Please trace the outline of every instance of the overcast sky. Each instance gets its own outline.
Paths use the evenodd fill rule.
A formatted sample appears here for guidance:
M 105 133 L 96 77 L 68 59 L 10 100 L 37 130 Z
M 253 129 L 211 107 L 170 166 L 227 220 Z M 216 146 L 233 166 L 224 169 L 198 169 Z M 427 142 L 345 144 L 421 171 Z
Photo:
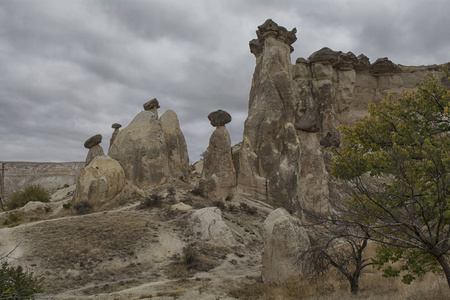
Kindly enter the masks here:
M 120 123 L 125 127 L 142 109 L 145 102 L 156 97 L 160 103 L 159 115 L 172 108 L 177 114 L 188 145 L 191 162 L 198 160 L 208 144 L 213 129 L 206 116 L 219 108 L 228 111 L 234 119 L 227 126 L 234 144 L 242 139 L 243 125 L 247 115 L 248 98 L 255 59 L 249 51 L 248 42 L 255 37 L 256 27 L 269 18 L 290 30 L 296 26 L 298 40 L 293 44 L 292 63 L 299 57 L 306 57 L 325 46 L 337 50 L 367 55 L 373 63 L 378 57 L 388 57 L 395 63 L 410 65 L 440 64 L 450 61 L 450 1 L 446 0 L 341 0 L 243 0 L 239 1 L 189 0 L 96 1 L 62 0 L 0 0 L 0 161 L 84 161 L 87 153 L 83 145 L 86 139 L 98 133 L 103 135 L 102 145 L 106 152 L 112 132 L 111 123 Z

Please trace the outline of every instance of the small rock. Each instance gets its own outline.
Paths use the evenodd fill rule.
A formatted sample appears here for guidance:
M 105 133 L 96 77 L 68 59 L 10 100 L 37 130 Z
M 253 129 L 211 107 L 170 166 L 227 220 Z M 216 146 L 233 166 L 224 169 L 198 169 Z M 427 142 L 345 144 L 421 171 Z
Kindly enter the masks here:
M 102 139 L 102 135 L 100 134 L 98 134 L 91 137 L 85 141 L 84 146 L 85 148 L 89 149 L 101 143 Z
M 150 110 L 156 107 L 156 108 L 160 108 L 158 100 L 155 98 L 147 102 L 143 105 L 145 111 L 146 110 Z
M 231 116 L 228 112 L 219 109 L 219 110 L 216 111 L 211 113 L 208 115 L 208 119 L 210 120 L 212 126 L 216 127 L 221 126 L 223 126 L 228 123 L 231 122 Z

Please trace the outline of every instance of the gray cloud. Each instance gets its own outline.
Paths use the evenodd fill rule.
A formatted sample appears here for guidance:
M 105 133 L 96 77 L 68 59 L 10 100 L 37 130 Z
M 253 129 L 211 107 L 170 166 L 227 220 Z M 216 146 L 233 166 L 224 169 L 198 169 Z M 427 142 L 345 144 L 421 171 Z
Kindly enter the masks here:
M 443 63 L 449 61 L 450 41 L 446 23 L 450 2 L 444 0 L 428 1 L 423 0 L 375 1 L 284 0 L 280 1 L 232 0 L 228 1 L 194 0 L 113 1 L 5 0 L 0 2 L 0 160 L 57 161 L 71 161 L 84 160 L 87 151 L 83 146 L 84 140 L 97 133 L 103 134 L 103 147 L 107 149 L 112 131 L 111 124 L 117 122 L 126 126 L 142 108 L 142 104 L 155 97 L 161 101 L 161 115 L 167 108 L 176 111 L 188 144 L 191 159 L 196 160 L 206 148 L 213 129 L 206 117 L 209 113 L 218 109 L 228 110 L 234 120 L 227 125 L 234 144 L 241 140 L 255 58 L 249 53 L 248 41 L 254 38 L 257 27 L 269 18 L 290 29 L 294 27 L 298 29 L 298 40 L 294 45 L 293 62 L 298 56 L 307 57 L 313 52 L 325 46 L 338 50 L 366 54 L 373 61 L 386 55 L 396 63 L 411 65 Z

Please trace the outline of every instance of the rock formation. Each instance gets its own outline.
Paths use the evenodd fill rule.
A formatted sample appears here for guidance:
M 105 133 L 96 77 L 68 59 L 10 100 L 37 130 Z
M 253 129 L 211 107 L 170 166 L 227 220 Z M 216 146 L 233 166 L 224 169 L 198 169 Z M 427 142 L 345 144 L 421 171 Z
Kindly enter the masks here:
M 123 127 L 122 126 L 121 124 L 115 123 L 111 125 L 113 126 L 111 127 L 115 130 L 114 131 L 110 140 L 110 144 L 109 148 L 110 148 L 112 144 L 113 144 L 116 137 L 119 132 L 119 128 Z
M 162 126 L 167 149 L 169 166 L 169 170 L 172 177 L 180 179 L 184 179 L 187 178 L 189 170 L 189 158 L 188 154 L 187 145 L 183 134 L 180 128 L 178 118 L 175 112 L 171 110 L 167 110 L 160 118 Z
M 158 117 L 158 113 L 157 109 L 160 108 L 158 100 L 155 98 L 151 100 L 150 100 L 143 105 L 144 106 L 144 110 L 153 112 L 156 116 L 157 117 Z
M 159 106 L 155 98 L 144 105 L 145 110 L 140 112 L 131 122 L 129 125 L 120 131 L 109 151 L 109 155 L 120 163 L 125 173 L 127 179 L 141 188 L 147 188 L 156 185 L 165 183 L 170 177 L 167 146 L 161 122 L 154 110 Z
M 283 208 L 278 208 L 269 214 L 263 225 L 264 245 L 264 250 L 262 260 L 263 265 L 262 276 L 264 283 L 278 283 L 286 281 L 291 276 L 299 276 L 301 273 L 301 266 L 298 265 L 296 260 L 300 251 L 308 249 L 310 245 L 309 239 L 305 229 L 302 226 L 300 220 L 292 216 Z
M 78 178 L 77 185 L 74 194 L 73 200 L 75 203 L 83 201 L 87 201 L 95 205 L 100 205 L 105 203 L 120 193 L 125 185 L 125 174 L 122 168 L 118 162 L 110 157 L 105 155 L 96 157 L 83 169 L 82 169 Z
M 213 207 L 206 207 L 201 209 L 194 211 L 190 217 L 191 222 L 193 231 L 199 234 L 201 239 L 208 240 L 221 245 L 234 245 L 236 242 L 230 230 L 226 224 L 222 221 L 221 212 L 219 208 Z
M 205 153 L 204 158 L 203 172 L 202 176 L 204 181 L 207 195 L 213 199 L 220 200 L 224 200 L 232 193 L 232 189 L 236 186 L 236 178 L 231 149 L 231 139 L 228 131 L 224 125 L 231 121 L 231 117 L 227 112 L 220 110 L 212 112 L 208 117 L 212 125 L 217 127 L 211 136 L 209 141 L 209 145 Z
M 397 98 L 403 89 L 412 89 L 416 83 L 423 79 L 426 72 L 439 70 L 439 66 L 417 67 L 407 67 L 395 64 L 386 58 L 381 58 L 370 64 L 369 59 L 363 54 L 357 56 L 350 52 L 345 53 L 327 48 L 323 48 L 311 54 L 308 59 L 298 58 L 295 65 L 291 64 L 290 54 L 293 50 L 291 44 L 295 39 L 296 30 L 288 31 L 271 20 L 267 20 L 256 32 L 257 39 L 250 41 L 250 51 L 256 56 L 256 65 L 253 76 L 249 100 L 248 113 L 241 146 L 234 153 L 238 180 L 237 191 L 275 205 L 284 207 L 293 212 L 303 207 L 324 212 L 329 210 L 329 198 L 340 197 L 330 176 L 328 162 L 331 154 L 326 148 L 340 146 L 340 134 L 337 128 L 339 124 L 351 124 L 366 114 L 368 103 L 378 103 L 390 93 Z
M 100 144 L 102 140 L 102 134 L 98 134 L 93 136 L 85 141 L 84 146 L 85 148 L 89 149 L 86 160 L 85 165 L 87 166 L 95 157 L 104 155 L 104 152 L 102 148 L 99 144 Z

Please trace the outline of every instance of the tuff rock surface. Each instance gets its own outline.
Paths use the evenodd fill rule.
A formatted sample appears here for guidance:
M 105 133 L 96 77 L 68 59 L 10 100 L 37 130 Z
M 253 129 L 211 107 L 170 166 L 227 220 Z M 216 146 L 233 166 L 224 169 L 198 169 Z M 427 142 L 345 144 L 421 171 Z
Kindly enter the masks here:
M 278 283 L 285 282 L 291 276 L 299 276 L 301 273 L 301 268 L 297 263 L 296 259 L 300 251 L 308 249 L 310 245 L 309 238 L 299 219 L 292 216 L 283 208 L 279 208 L 271 212 L 263 224 L 264 250 L 262 258 L 262 276 L 264 283 Z
M 210 138 L 209 145 L 204 156 L 203 171 L 202 175 L 204 182 L 207 195 L 212 199 L 219 200 L 224 200 L 232 193 L 233 189 L 236 185 L 236 175 L 233 162 L 231 147 L 231 139 L 228 131 L 225 126 L 220 126 L 215 129 Z
M 104 155 L 104 152 L 102 147 L 98 144 L 96 145 L 95 145 L 90 148 L 89 149 L 86 159 L 85 164 L 86 167 L 95 157 Z
M 234 245 L 236 242 L 230 229 L 222 219 L 222 215 L 220 210 L 216 207 L 207 207 L 194 211 L 190 217 L 191 225 L 194 232 L 199 234 L 201 239 L 208 240 L 221 245 Z
M 167 149 L 169 168 L 170 173 L 172 177 L 180 179 L 185 179 L 188 177 L 189 167 L 189 159 L 186 141 L 180 127 L 178 118 L 175 112 L 171 110 L 167 110 L 160 118 Z
M 83 201 L 87 201 L 95 205 L 100 205 L 107 202 L 121 192 L 125 185 L 125 175 L 123 169 L 117 161 L 108 156 L 105 155 L 96 157 L 83 169 L 82 169 L 78 178 L 77 185 L 74 193 L 73 200 L 75 203 Z

